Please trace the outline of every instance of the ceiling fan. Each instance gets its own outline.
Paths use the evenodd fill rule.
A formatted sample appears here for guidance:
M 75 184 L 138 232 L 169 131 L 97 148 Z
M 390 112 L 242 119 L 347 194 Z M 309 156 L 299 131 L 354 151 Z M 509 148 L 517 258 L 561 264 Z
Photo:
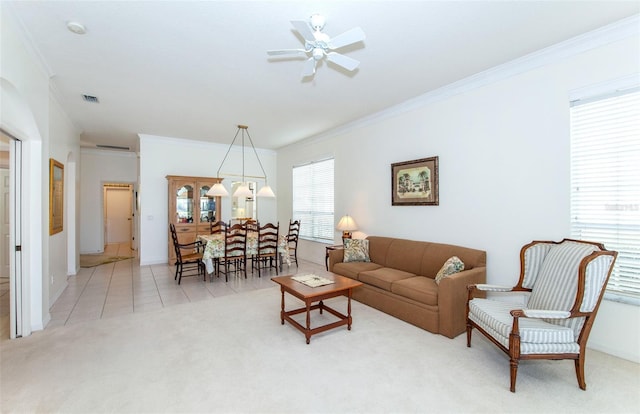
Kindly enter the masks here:
M 325 24 L 325 17 L 319 14 L 313 14 L 310 18 L 309 22 L 302 20 L 295 20 L 291 21 L 294 28 L 305 39 L 304 49 L 293 49 L 271 50 L 266 53 L 271 56 L 296 55 L 308 57 L 304 65 L 302 73 L 303 78 L 315 75 L 316 66 L 317 62 L 326 57 L 327 60 L 336 64 L 349 71 L 355 70 L 358 66 L 360 62 L 354 59 L 333 51 L 341 48 L 365 40 L 365 34 L 361 28 L 356 27 L 332 38 L 322 31 Z

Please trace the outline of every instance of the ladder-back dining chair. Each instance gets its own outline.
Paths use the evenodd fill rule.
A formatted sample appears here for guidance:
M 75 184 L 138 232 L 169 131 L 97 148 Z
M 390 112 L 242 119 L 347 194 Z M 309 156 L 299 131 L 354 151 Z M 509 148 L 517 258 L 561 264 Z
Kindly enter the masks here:
M 258 225 L 257 254 L 252 257 L 252 269 L 258 269 L 258 276 L 261 277 L 261 269 L 265 268 L 269 269 L 273 267 L 278 275 L 278 256 L 279 228 L 279 224 L 268 223 L 262 226 Z
M 225 273 L 225 281 L 228 281 L 228 274 L 233 271 L 234 272 L 243 271 L 245 278 L 247 278 L 246 267 L 246 248 L 247 232 L 245 224 L 235 224 L 227 227 L 224 239 L 224 256 L 219 259 L 217 265 L 217 273 Z
M 195 276 L 201 273 L 204 275 L 204 279 L 206 280 L 206 273 L 204 269 L 204 264 L 202 260 L 203 256 L 203 244 L 197 241 L 190 243 L 179 243 L 175 226 L 172 222 L 170 225 L 170 230 L 176 256 L 176 263 L 175 261 L 176 270 L 174 278 L 180 284 L 183 276 Z M 193 271 L 197 271 L 197 273 L 193 273 Z M 188 275 L 184 273 L 188 271 Z
M 221 221 L 216 221 L 214 222 L 210 222 L 210 234 L 224 234 L 228 226 L 227 222 Z
M 300 227 L 300 220 L 296 220 L 294 221 L 290 220 L 288 232 L 287 237 L 287 241 L 288 253 L 291 260 L 295 262 L 297 268 L 298 267 L 297 252 L 298 243 L 299 239 Z

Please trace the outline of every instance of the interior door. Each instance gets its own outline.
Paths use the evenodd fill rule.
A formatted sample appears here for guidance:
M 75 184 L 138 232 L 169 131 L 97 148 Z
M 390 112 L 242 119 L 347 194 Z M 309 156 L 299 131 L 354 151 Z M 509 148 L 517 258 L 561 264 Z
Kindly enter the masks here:
M 10 214 L 10 169 L 0 168 L 0 278 L 9 278 L 10 274 L 10 222 L 9 218 Z M 4 283 L 2 280 L 0 283 Z
M 132 211 L 132 191 L 131 186 L 119 187 L 105 186 L 105 243 L 108 244 L 128 242 L 130 243 L 132 239 L 132 220 L 133 216 Z

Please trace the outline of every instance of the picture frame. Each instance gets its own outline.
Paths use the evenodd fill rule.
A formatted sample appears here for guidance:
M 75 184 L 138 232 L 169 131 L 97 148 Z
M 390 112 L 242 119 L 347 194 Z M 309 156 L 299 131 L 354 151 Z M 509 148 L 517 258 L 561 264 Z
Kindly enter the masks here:
M 438 156 L 395 163 L 391 164 L 392 196 L 392 206 L 411 205 L 439 205 L 439 188 L 438 165 Z
M 63 207 L 64 191 L 64 165 L 50 157 L 49 168 L 49 234 L 53 235 L 63 231 L 63 221 L 64 211 Z

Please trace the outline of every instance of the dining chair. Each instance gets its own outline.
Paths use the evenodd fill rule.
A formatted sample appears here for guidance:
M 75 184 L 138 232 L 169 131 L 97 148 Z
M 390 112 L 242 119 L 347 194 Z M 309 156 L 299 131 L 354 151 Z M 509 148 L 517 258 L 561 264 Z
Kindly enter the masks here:
M 296 220 L 294 221 L 290 220 L 288 232 L 287 237 L 287 241 L 288 253 L 291 260 L 295 262 L 297 268 L 298 267 L 297 252 L 300 228 L 300 220 Z
M 224 234 L 224 233 L 229 225 L 225 222 L 220 220 L 215 222 L 210 222 L 210 234 Z
M 248 219 L 243 223 L 246 225 L 247 229 L 247 231 L 251 231 L 258 232 L 259 228 L 258 222 L 256 220 L 252 219 Z
M 277 276 L 278 272 L 278 253 L 277 251 L 279 239 L 279 224 L 268 223 L 261 227 L 258 222 L 257 254 L 252 257 L 252 269 L 258 269 L 258 276 L 261 277 L 261 268 L 268 268 L 266 269 L 274 268 Z
M 232 271 L 234 272 L 243 271 L 245 278 L 247 278 L 246 267 L 246 251 L 247 229 L 246 224 L 235 224 L 227 227 L 224 238 L 224 256 L 219 259 L 216 265 L 216 273 L 225 273 L 225 281 L 228 282 L 228 274 Z M 233 266 L 233 270 L 229 269 Z
M 587 340 L 617 256 L 617 252 L 606 250 L 602 244 L 577 240 L 565 239 L 560 242 L 544 241 L 535 241 L 522 247 L 520 253 L 520 277 L 516 286 L 510 287 L 484 284 L 468 285 L 467 318 L 467 347 L 471 347 L 471 335 L 474 327 L 510 358 L 510 391 L 515 392 L 517 371 L 520 360 L 559 360 L 566 359 L 573 360 L 579 388 L 586 390 L 584 371 Z M 526 304 L 509 302 L 504 298 L 480 298 L 475 296 L 486 296 L 487 292 L 511 292 L 526 300 Z M 503 296 L 508 293 L 496 293 Z
M 180 284 L 183 276 L 194 276 L 202 274 L 204 275 L 204 279 L 206 280 L 206 273 L 204 269 L 204 264 L 202 260 L 203 254 L 202 250 L 204 245 L 201 242 L 197 241 L 190 243 L 179 243 L 175 226 L 172 222 L 170 225 L 170 229 L 176 256 L 176 263 L 175 261 L 176 270 L 174 278 Z M 196 269 L 198 273 L 191 273 Z M 187 250 L 187 253 L 183 253 L 183 250 Z M 187 274 L 183 274 L 186 272 L 190 272 Z

